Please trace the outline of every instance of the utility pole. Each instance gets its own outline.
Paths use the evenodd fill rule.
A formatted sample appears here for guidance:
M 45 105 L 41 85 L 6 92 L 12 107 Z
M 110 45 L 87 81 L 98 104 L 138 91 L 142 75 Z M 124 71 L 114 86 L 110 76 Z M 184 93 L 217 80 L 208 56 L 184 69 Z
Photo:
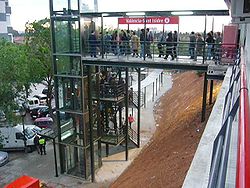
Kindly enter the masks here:
M 94 12 L 98 12 L 98 0 L 94 0 Z

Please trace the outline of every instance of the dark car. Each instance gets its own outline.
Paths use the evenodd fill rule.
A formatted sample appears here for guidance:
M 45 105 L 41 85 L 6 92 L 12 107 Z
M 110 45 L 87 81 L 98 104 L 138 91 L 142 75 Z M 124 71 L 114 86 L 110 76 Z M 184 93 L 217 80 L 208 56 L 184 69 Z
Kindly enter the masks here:
M 42 91 L 42 94 L 45 94 L 47 97 L 48 92 L 48 88 L 44 88 Z M 54 98 L 54 91 L 52 90 L 51 98 Z
M 4 165 L 8 162 L 9 159 L 8 154 L 7 152 L 0 151 L 0 167 Z
M 36 119 L 38 116 L 38 110 L 43 109 L 45 109 L 49 107 L 47 106 L 38 106 L 34 108 L 30 111 L 30 116 L 34 119 Z
M 38 117 L 37 115 L 38 118 L 44 117 L 48 117 L 49 115 L 49 107 L 45 108 L 43 108 L 39 109 L 37 113 L 38 113 Z M 56 111 L 55 110 L 55 108 L 52 108 L 52 112 Z
M 41 118 L 37 118 L 34 122 L 35 125 L 42 129 L 47 128 L 53 128 L 53 119 L 50 117 L 43 117 Z

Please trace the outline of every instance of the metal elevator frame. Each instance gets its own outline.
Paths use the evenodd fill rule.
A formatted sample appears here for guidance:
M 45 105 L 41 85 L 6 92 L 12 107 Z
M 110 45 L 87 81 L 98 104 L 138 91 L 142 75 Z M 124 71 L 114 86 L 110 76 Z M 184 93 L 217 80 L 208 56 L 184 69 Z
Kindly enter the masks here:
M 70 148 L 69 151 L 73 151 L 73 159 L 70 159 L 70 164 L 73 160 L 73 165 L 83 166 L 84 170 L 81 177 L 87 180 L 90 176 L 93 183 L 95 180 L 95 169 L 99 168 L 102 164 L 101 157 L 101 152 L 100 117 L 99 111 L 97 109 L 97 130 L 94 129 L 93 114 L 93 83 L 99 83 L 100 66 L 125 67 L 125 85 L 126 83 L 125 98 L 125 159 L 128 160 L 128 143 L 129 139 L 128 132 L 128 109 L 129 97 L 128 89 L 129 73 L 128 75 L 129 68 L 136 68 L 138 75 L 138 80 L 141 79 L 141 69 L 146 67 L 150 68 L 178 70 L 197 70 L 205 73 L 204 80 L 202 111 L 202 121 L 205 117 L 206 103 L 207 83 L 208 76 L 206 72 L 209 66 L 205 64 L 179 64 L 171 62 L 167 63 L 156 62 L 136 61 L 114 61 L 99 59 L 88 59 L 83 56 L 84 53 L 82 37 L 83 38 L 81 17 L 100 17 L 102 22 L 105 14 L 111 17 L 125 16 L 127 12 L 116 12 L 112 13 L 108 12 L 98 13 L 81 13 L 80 9 L 81 5 L 79 0 L 68 0 L 66 4 L 56 9 L 59 5 L 54 4 L 54 0 L 50 0 L 50 14 L 52 41 L 52 51 L 54 74 L 55 93 L 58 135 L 58 139 L 61 173 L 67 173 L 68 158 L 67 148 Z M 215 16 L 228 15 L 228 10 L 195 10 L 193 16 Z M 139 80 L 138 84 L 138 138 L 137 136 L 138 147 L 140 147 L 140 97 L 141 85 Z M 144 16 L 170 16 L 172 11 L 146 11 Z M 57 33 L 63 30 L 66 34 L 66 38 L 61 42 L 57 37 Z M 65 140 L 64 129 L 67 124 L 72 124 L 69 128 L 69 135 Z M 97 94 L 97 106 L 100 107 L 100 96 Z M 62 118 L 62 113 L 70 115 L 70 118 Z M 63 49 L 63 47 L 69 51 L 58 51 L 58 49 Z M 103 47 L 103 34 L 101 37 L 101 43 Z M 98 85 L 97 93 L 100 93 L 100 88 Z M 66 73 L 60 70 L 66 68 Z M 65 119 L 70 121 L 64 124 Z M 66 26 L 65 31 L 61 28 Z M 102 58 L 105 56 L 102 51 Z M 71 28 L 73 24 L 76 28 Z M 101 29 L 103 32 L 103 23 Z M 59 23 L 66 23 L 64 25 Z

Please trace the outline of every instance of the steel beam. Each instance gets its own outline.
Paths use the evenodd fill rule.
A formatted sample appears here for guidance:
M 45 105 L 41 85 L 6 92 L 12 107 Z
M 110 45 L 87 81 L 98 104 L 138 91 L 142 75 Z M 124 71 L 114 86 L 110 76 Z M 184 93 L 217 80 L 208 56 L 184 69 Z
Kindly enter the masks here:
M 213 104 L 212 103 L 213 93 L 213 80 L 211 80 L 210 83 L 210 90 L 209 101 L 209 105 Z
M 55 138 L 52 139 L 53 143 L 53 147 L 54 155 L 55 169 L 55 176 L 58 177 L 58 173 L 57 162 L 56 147 L 55 142 Z
M 140 123 L 141 107 L 141 81 L 140 83 L 141 77 L 141 70 L 139 67 L 138 76 L 138 102 L 137 117 L 138 117 L 137 124 L 137 144 L 138 144 L 137 146 L 139 149 L 140 145 Z
M 207 91 L 207 85 L 208 83 L 207 78 L 207 74 L 205 71 L 204 77 L 204 81 L 203 92 L 203 96 L 202 109 L 202 113 L 201 122 L 204 122 L 205 120 L 206 109 L 206 105 Z
M 89 101 L 88 99 L 89 113 L 89 120 L 90 136 L 90 150 L 91 166 L 91 181 L 94 182 L 95 182 L 95 174 L 94 159 L 95 161 L 94 154 L 94 148 L 93 131 L 93 113 L 92 96 L 92 92 L 91 90 L 93 89 L 92 82 L 91 67 L 89 66 L 87 66 L 88 78 L 88 95 Z
M 175 10 L 167 11 L 169 10 L 163 11 L 134 11 L 134 12 L 138 13 L 139 12 L 143 12 L 147 18 L 147 16 L 173 16 L 172 13 L 173 12 L 178 12 L 182 13 L 182 17 L 183 16 L 202 16 L 206 15 L 211 16 L 228 16 L 229 14 L 229 10 L 223 9 L 225 10 L 188 10 L 193 12 L 193 14 L 192 15 L 188 14 L 183 14 L 183 12 L 187 12 L 184 10 Z M 84 17 L 88 17 L 92 18 L 95 17 L 101 17 L 102 15 L 106 15 L 103 17 L 127 17 L 127 13 L 133 13 L 133 11 L 128 11 L 126 12 L 89 12 L 81 13 L 81 16 Z
M 126 125 L 125 140 L 125 158 L 127 162 L 128 160 L 128 139 L 129 141 L 128 132 L 128 100 L 129 102 L 128 93 L 128 84 L 129 78 L 128 80 L 129 76 L 128 71 L 128 66 L 126 69 L 126 78 L 125 76 L 126 81 L 125 102 L 125 119 L 126 117 L 125 121 L 126 123 L 125 127 Z
M 122 59 L 122 58 L 114 60 L 108 59 L 105 60 L 105 59 L 98 58 L 94 59 L 87 58 L 83 58 L 82 61 L 84 65 L 88 65 L 105 66 L 120 67 L 139 68 L 143 68 L 162 69 L 183 70 L 195 70 L 203 72 L 206 72 L 208 69 L 208 65 L 204 64 L 192 63 L 177 63 L 173 61 L 168 62 L 162 61 L 157 62 L 138 60 L 130 60 Z

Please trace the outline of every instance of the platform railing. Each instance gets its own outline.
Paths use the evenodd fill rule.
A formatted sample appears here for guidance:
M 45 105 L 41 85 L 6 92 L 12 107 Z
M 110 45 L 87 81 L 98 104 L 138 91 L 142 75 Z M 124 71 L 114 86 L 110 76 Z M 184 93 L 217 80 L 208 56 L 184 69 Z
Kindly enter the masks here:
M 222 126 L 214 142 L 213 147 L 212 159 L 211 164 L 209 177 L 208 188 L 224 188 L 225 186 L 228 163 L 229 152 L 232 126 L 234 119 L 237 114 L 239 106 L 239 101 L 240 79 L 240 73 L 241 75 L 239 64 L 241 59 L 238 57 L 236 64 L 232 69 L 232 73 L 230 78 L 229 89 L 226 95 L 224 105 L 222 120 Z
M 133 47 L 135 44 L 130 41 L 112 41 L 114 40 L 107 41 L 95 40 L 97 41 L 86 40 L 84 48 L 85 53 L 83 55 L 87 57 L 99 58 L 100 56 L 105 59 L 114 57 L 119 58 L 128 58 L 126 59 L 135 58 L 140 58 L 146 60 L 151 60 L 153 61 L 161 59 L 169 60 L 176 59 L 191 59 L 194 61 L 201 60 L 203 61 L 212 60 L 219 64 L 233 64 L 236 59 L 238 52 L 238 48 L 236 44 L 224 43 L 213 43 L 209 45 L 203 42 L 200 44 L 196 43 L 191 43 L 187 41 L 171 42 L 170 41 L 170 45 L 165 42 L 160 41 L 156 39 L 152 41 L 145 41 L 139 42 L 135 52 Z M 169 57 L 165 56 L 169 53 Z
M 244 54 L 242 55 L 241 64 L 241 78 L 240 99 L 240 112 L 239 117 L 238 138 L 238 142 L 237 161 L 236 182 L 236 188 L 246 188 L 250 187 L 250 122 L 249 115 L 250 117 L 249 104 L 248 91 L 247 84 L 247 80 L 246 76 L 247 74 L 246 70 L 246 66 L 244 58 Z

